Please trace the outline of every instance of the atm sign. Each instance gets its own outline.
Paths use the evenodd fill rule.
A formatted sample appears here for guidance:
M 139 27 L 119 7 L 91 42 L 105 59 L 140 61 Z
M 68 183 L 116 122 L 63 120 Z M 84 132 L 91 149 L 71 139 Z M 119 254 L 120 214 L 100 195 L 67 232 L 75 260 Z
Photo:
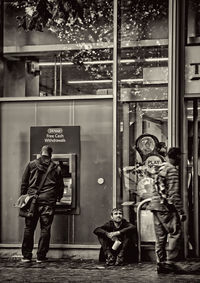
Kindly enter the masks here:
M 41 126 L 31 127 L 30 135 L 31 145 L 31 159 L 34 158 L 33 154 L 41 152 L 40 151 L 41 147 L 45 144 L 47 144 L 53 147 L 53 154 L 62 153 L 64 154 L 71 153 L 79 154 L 80 150 L 80 126 L 72 126 L 50 125 L 48 126 Z
M 61 128 L 50 128 L 47 130 L 48 134 L 59 134 L 63 133 L 63 129 Z

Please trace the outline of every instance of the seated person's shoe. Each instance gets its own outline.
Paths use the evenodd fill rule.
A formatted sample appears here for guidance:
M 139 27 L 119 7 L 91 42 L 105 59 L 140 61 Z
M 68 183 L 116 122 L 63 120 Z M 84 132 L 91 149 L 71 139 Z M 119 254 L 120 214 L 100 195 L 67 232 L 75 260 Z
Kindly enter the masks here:
M 124 257 L 122 256 L 117 256 L 117 258 L 115 264 L 116 266 L 120 266 L 124 265 Z
M 111 266 L 113 266 L 115 264 L 115 260 L 116 260 L 114 256 L 112 255 L 108 255 L 106 259 L 106 265 Z

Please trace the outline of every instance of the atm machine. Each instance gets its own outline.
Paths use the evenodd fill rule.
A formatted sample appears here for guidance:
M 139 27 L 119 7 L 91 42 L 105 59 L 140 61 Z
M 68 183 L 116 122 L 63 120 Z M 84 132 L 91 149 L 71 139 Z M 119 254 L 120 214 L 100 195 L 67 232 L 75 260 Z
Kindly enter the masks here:
M 77 173 L 76 164 L 76 158 L 77 160 L 76 154 L 71 153 L 69 154 L 52 154 L 52 160 L 57 163 L 58 163 L 61 168 L 64 184 L 64 190 L 63 197 L 60 202 L 56 204 L 56 213 L 62 213 L 71 209 L 74 209 L 76 206 L 76 188 L 77 180 L 76 171 Z
M 80 214 L 80 191 L 79 193 L 80 182 L 79 178 L 80 174 L 80 126 L 34 126 L 30 128 L 30 160 L 40 157 L 40 152 L 43 145 L 47 145 L 51 146 L 53 150 L 51 159 L 55 162 L 60 165 L 62 172 L 64 184 L 64 193 L 63 197 L 60 202 L 56 204 L 56 214 Z

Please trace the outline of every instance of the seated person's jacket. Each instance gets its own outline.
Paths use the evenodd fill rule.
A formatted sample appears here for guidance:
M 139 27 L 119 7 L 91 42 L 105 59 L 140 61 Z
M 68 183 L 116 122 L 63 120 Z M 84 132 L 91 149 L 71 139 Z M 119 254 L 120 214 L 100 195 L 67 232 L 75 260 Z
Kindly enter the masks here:
M 116 228 L 113 221 L 111 220 L 103 225 L 99 227 L 98 227 L 94 230 L 94 234 L 109 241 L 111 246 L 113 242 L 108 238 L 106 234 L 110 232 L 113 232 L 120 231 L 120 235 L 116 237 L 122 242 L 125 235 L 130 239 L 129 246 L 128 250 L 126 251 L 125 258 L 127 262 L 133 262 L 137 261 L 137 257 L 136 240 L 136 232 L 135 234 L 136 229 L 135 225 L 132 224 L 124 219 L 122 219 L 122 222 L 119 228 Z M 103 249 L 101 246 L 99 256 L 99 261 L 101 262 L 105 262 L 105 255 L 103 251 Z
M 113 221 L 111 220 L 103 225 L 99 227 L 98 227 L 94 230 L 94 234 L 98 236 L 106 236 L 106 233 L 120 231 L 120 234 L 119 239 L 121 235 L 122 237 L 124 233 L 125 234 L 129 234 L 132 233 L 135 229 L 136 227 L 132 224 L 126 220 L 124 219 L 122 219 L 122 222 L 119 228 L 118 228 L 115 226 Z

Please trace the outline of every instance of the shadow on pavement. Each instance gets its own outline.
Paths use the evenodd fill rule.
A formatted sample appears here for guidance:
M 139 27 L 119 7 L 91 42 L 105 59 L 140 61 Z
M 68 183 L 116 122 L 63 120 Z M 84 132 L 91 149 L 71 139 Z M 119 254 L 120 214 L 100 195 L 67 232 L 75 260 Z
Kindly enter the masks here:
M 21 262 L 20 258 L 0 258 L 0 268 L 20 268 L 24 267 L 29 268 L 43 268 L 52 269 L 50 268 L 59 269 L 63 268 L 66 269 L 91 269 L 89 270 L 96 269 L 101 270 L 105 269 L 114 270 L 116 269 L 131 270 L 134 268 L 144 269 L 148 266 L 150 266 L 154 269 L 156 269 L 156 263 L 149 263 L 143 262 L 139 264 L 137 263 L 128 264 L 123 266 L 110 266 L 108 267 L 104 264 L 94 260 L 76 259 L 71 258 L 59 259 L 50 259 L 46 262 L 40 263 L 36 263 L 35 258 L 31 262 L 25 263 Z M 200 264 L 199 260 L 186 260 L 188 261 L 183 261 L 170 265 L 165 266 L 161 273 L 189 274 L 195 274 L 200 275 Z

